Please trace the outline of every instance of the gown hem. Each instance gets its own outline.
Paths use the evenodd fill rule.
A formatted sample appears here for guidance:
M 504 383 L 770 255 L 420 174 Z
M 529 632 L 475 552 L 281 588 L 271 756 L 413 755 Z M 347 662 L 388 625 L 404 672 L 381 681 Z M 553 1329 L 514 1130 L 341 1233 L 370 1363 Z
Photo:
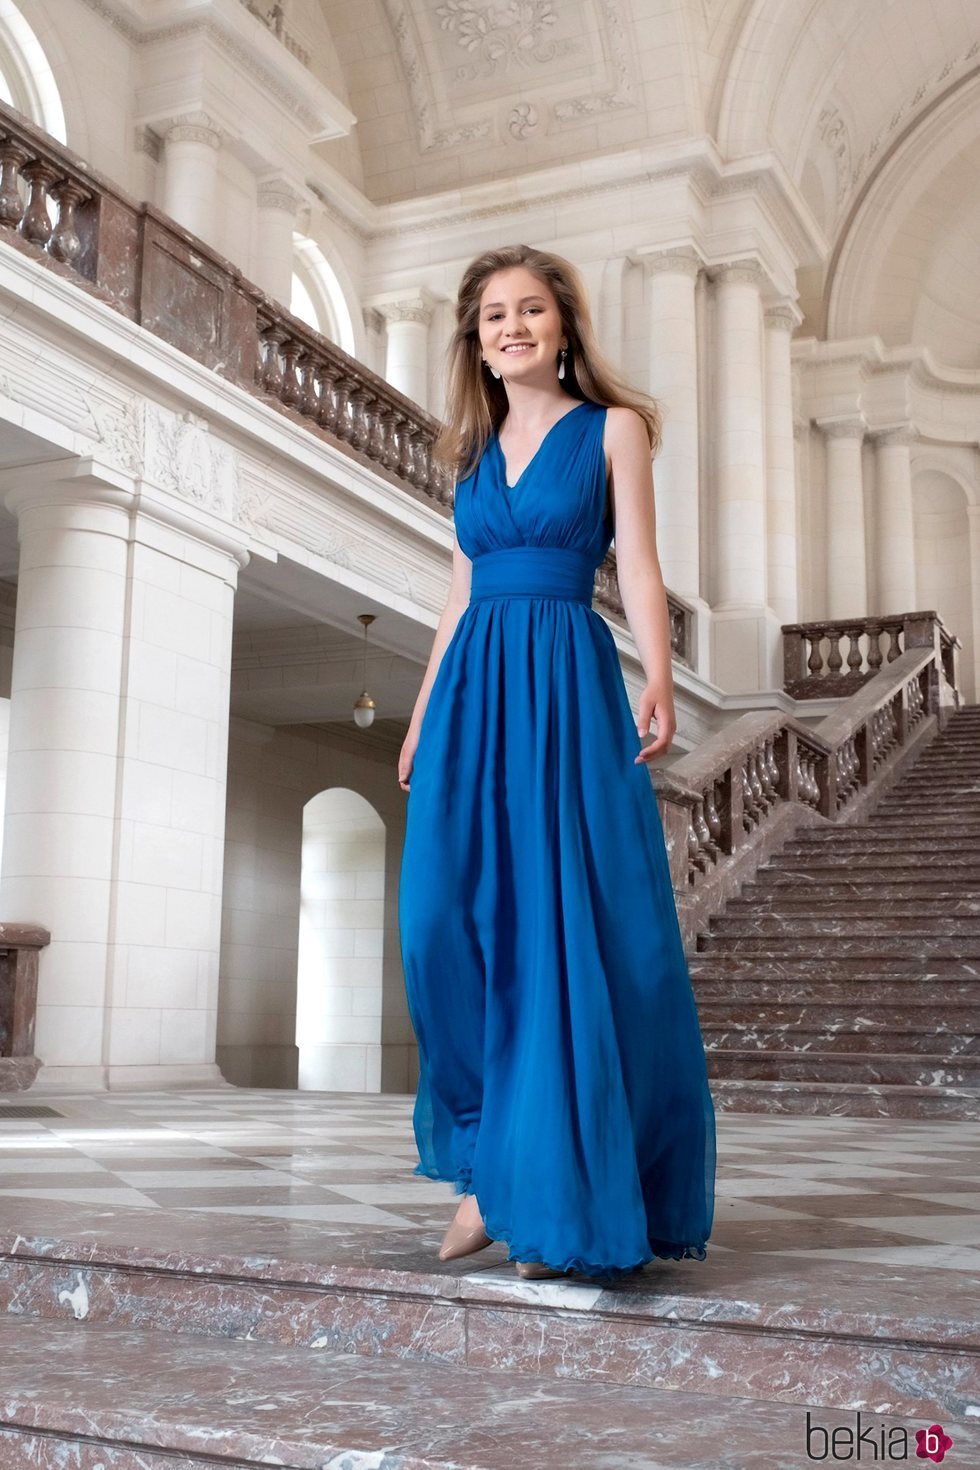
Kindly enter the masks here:
M 580 1256 L 569 1257 L 560 1262 L 544 1257 L 538 1246 L 515 1246 L 514 1232 L 484 1216 L 484 1228 L 491 1239 L 505 1244 L 509 1247 L 508 1263 L 515 1261 L 532 1261 L 563 1272 L 573 1272 L 596 1280 L 612 1280 L 638 1273 L 654 1259 L 682 1260 L 687 1259 L 705 1260 L 707 1255 L 707 1241 L 696 1244 L 681 1245 L 648 1237 L 649 1253 L 631 1264 L 586 1261 Z M 462 1194 L 472 1190 L 470 1171 L 463 1171 L 455 1176 L 448 1176 L 437 1171 L 424 1169 L 420 1164 L 412 1172 L 416 1175 L 453 1184 L 456 1194 Z M 476 1191 L 472 1191 L 480 1205 Z

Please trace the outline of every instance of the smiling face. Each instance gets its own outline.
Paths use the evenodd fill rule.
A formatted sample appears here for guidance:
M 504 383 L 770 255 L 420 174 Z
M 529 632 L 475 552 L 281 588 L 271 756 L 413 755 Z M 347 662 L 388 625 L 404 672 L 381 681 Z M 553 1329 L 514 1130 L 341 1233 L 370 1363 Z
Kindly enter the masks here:
M 524 381 L 538 385 L 556 385 L 560 347 L 567 345 L 556 300 L 549 287 L 526 267 L 520 266 L 497 272 L 489 277 L 481 293 L 479 330 L 482 358 L 506 380 Z

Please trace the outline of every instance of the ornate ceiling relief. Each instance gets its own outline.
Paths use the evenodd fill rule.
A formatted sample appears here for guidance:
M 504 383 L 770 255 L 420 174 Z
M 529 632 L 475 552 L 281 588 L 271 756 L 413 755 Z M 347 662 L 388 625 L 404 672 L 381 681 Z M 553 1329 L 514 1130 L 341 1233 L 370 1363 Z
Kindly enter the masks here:
M 409 90 L 420 153 L 447 151 L 467 145 L 526 140 L 623 107 L 637 105 L 623 0 L 419 0 L 384 0 Z

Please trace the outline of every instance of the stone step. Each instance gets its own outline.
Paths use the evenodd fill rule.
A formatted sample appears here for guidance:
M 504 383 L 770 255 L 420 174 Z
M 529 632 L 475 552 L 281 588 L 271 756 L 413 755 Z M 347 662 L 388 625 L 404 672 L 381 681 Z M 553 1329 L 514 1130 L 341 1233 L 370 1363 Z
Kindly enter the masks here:
M 918 1054 L 873 1055 L 868 1053 L 816 1052 L 801 1054 L 780 1049 L 762 1050 L 740 1048 L 731 1050 L 711 1049 L 707 1051 L 709 1075 L 753 1080 L 810 1081 L 828 1084 L 853 1081 L 875 1086 L 910 1085 L 975 1090 L 980 1105 L 980 1060 L 949 1060 L 942 1055 Z
M 890 860 L 880 876 L 866 869 L 849 881 L 865 887 L 884 888 L 898 883 L 912 885 L 924 892 L 939 890 L 946 892 L 977 892 L 980 887 L 980 865 L 961 864 L 953 862 L 934 862 L 925 869 L 920 865 L 904 864 Z M 795 858 L 791 867 L 781 868 L 778 857 L 758 869 L 756 883 L 743 886 L 743 893 L 753 886 L 777 886 L 806 890 L 839 885 L 825 859 L 823 865 L 812 869 L 802 867 Z
M 903 875 L 923 874 L 924 865 L 920 858 L 928 856 L 928 875 L 933 879 L 954 873 L 959 877 L 974 882 L 980 867 L 974 854 L 953 850 L 927 855 L 913 853 L 907 847 L 890 851 L 866 852 L 847 852 L 829 849 L 822 851 L 811 849 L 807 852 L 787 852 L 784 848 L 772 861 L 772 866 L 764 865 L 758 869 L 758 874 L 768 874 L 776 867 L 785 871 L 844 874 L 860 869 L 863 881 L 867 872 L 887 874 L 892 870 L 900 871 Z
M 660 1412 L 659 1390 L 679 1407 L 687 1397 L 819 1405 L 969 1420 L 978 1404 L 956 1362 L 980 1351 L 980 1297 L 967 1286 L 950 1301 L 927 1289 L 929 1274 L 911 1267 L 899 1280 L 893 1265 L 835 1260 L 830 1296 L 825 1259 L 769 1253 L 748 1270 L 743 1255 L 708 1243 L 706 1261 L 657 1261 L 609 1286 L 577 1276 L 534 1282 L 517 1277 L 502 1241 L 457 1262 L 437 1262 L 438 1233 L 396 1231 L 329 1238 L 305 1221 L 262 1221 L 261 1247 L 246 1255 L 215 1250 L 213 1216 L 75 1206 L 23 1199 L 0 1201 L 3 1221 L 0 1261 L 0 1422 L 33 1422 L 32 1405 L 45 1408 L 45 1428 L 73 1432 L 80 1421 L 46 1417 L 57 1402 L 67 1414 L 86 1409 L 94 1432 L 105 1432 L 104 1412 L 118 1406 L 132 1429 L 160 1405 L 184 1406 L 215 1388 L 235 1407 L 232 1417 L 209 1398 L 213 1433 L 267 1400 L 260 1389 L 289 1388 L 292 1425 L 317 1422 L 346 1446 L 334 1420 L 316 1420 L 372 1386 L 385 1414 L 414 1400 L 413 1381 L 438 1405 L 443 1388 L 466 1395 L 464 1383 L 483 1384 L 498 1402 L 499 1428 L 508 1424 L 511 1385 L 519 1381 L 526 1403 L 548 1403 L 552 1394 L 605 1392 L 615 1414 L 619 1389 L 639 1395 L 648 1415 Z M 258 1373 L 240 1392 L 218 1370 L 224 1361 Z M 548 1467 L 565 1463 L 529 1455 L 478 1464 Z M 239 1446 L 203 1439 L 197 1452 L 217 1456 Z M 432 1453 L 440 1439 L 415 1441 L 416 1453 Z M 635 1463 L 620 1447 L 609 1469 Z M 458 1406 L 457 1435 L 474 1413 Z M 384 1432 L 390 1448 L 401 1443 L 392 1422 Z M 116 1333 L 126 1361 L 115 1359 L 110 1334 Z M 724 1235 L 722 1199 L 714 1232 Z
M 944 832 L 954 830 L 969 836 L 980 833 L 980 809 L 976 812 L 958 810 L 950 803 L 942 802 L 927 811 L 913 808 L 880 810 L 876 815 L 873 829 L 891 831 L 897 828 L 911 832 L 921 831 L 927 833 L 937 829 Z
M 4 1380 L 0 1392 L 0 1468 L 50 1470 L 71 1465 L 76 1470 L 188 1470 L 194 1466 L 235 1470 L 274 1464 L 287 1470 L 560 1470 L 678 1470 L 716 1470 L 722 1463 L 734 1470 L 758 1463 L 758 1444 L 764 1444 L 768 1470 L 789 1470 L 834 1448 L 894 1446 L 897 1435 L 915 1451 L 914 1429 L 935 1423 L 936 1408 L 922 1408 L 921 1425 L 909 1426 L 903 1416 L 812 1407 L 808 1414 L 797 1404 L 593 1383 L 531 1380 L 525 1375 L 376 1357 L 367 1366 L 360 1355 L 215 1340 L 189 1341 L 135 1329 L 75 1328 L 62 1322 L 0 1323 Z M 980 1428 L 945 1415 L 943 1425 L 963 1466 L 980 1453 Z
M 891 956 L 876 963 L 874 956 L 870 961 L 865 957 L 834 953 L 821 956 L 806 954 L 793 957 L 771 957 L 756 953 L 733 953 L 712 945 L 708 950 L 688 955 L 688 966 L 692 979 L 705 975 L 716 976 L 751 975 L 761 979 L 827 980 L 853 984 L 865 977 L 871 979 L 881 976 L 897 981 L 902 979 L 941 986 L 944 994 L 948 983 L 975 983 L 980 977 L 980 961 L 945 957 L 924 959 L 906 954 Z
M 732 1078 L 711 1078 L 711 1091 L 717 1112 L 758 1113 L 819 1117 L 943 1119 L 949 1121 L 980 1121 L 980 1094 L 976 1090 L 919 1086 L 883 1086 L 854 1083 L 828 1083 L 776 1080 L 756 1081 Z
M 866 844 L 884 839 L 888 842 L 917 842 L 921 838 L 931 845 L 939 839 L 955 837 L 959 842 L 964 841 L 980 850 L 980 818 L 976 823 L 962 822 L 953 814 L 944 817 L 940 816 L 924 816 L 916 822 L 900 816 L 882 817 L 873 825 L 845 826 L 838 828 L 813 828 L 786 842 L 786 847 L 817 847 L 835 845 Z
M 975 862 L 980 861 L 980 833 L 935 833 L 912 832 L 906 833 L 882 830 L 879 826 L 872 832 L 843 829 L 830 833 L 823 832 L 790 839 L 781 850 L 780 854 L 826 856 L 828 852 L 846 858 L 860 853 L 890 855 L 896 854 L 911 857 L 947 854 L 971 858 Z
M 929 940 L 959 937 L 974 942 L 967 948 L 980 958 L 980 917 L 962 916 L 908 915 L 886 911 L 872 917 L 853 915 L 842 906 L 832 915 L 812 915 L 771 913 L 759 908 L 733 913 L 712 919 L 708 933 L 712 937 L 765 937 L 771 935 L 778 939 L 828 936 L 837 934 L 847 938 L 878 937 L 889 939 L 896 935 L 925 938 Z
M 919 960 L 950 959 L 980 965 L 980 938 L 959 937 L 947 938 L 930 934 L 904 933 L 900 936 L 854 935 L 848 934 L 795 938 L 788 935 L 725 935 L 699 934 L 696 941 L 699 953 L 720 950 L 735 955 L 759 955 L 774 960 L 803 960 L 821 958 L 850 958 L 878 968 L 885 957 L 906 958 L 912 951 Z
M 867 895 L 856 895 L 842 884 L 830 895 L 824 888 L 817 893 L 797 893 L 780 889 L 762 889 L 753 884 L 753 892 L 727 901 L 723 918 L 759 914 L 780 914 L 792 922 L 798 917 L 838 916 L 843 919 L 868 918 L 880 915 L 893 915 L 925 920 L 955 916 L 980 916 L 980 900 L 975 890 L 958 896 L 932 895 L 926 903 L 917 885 L 905 885 L 900 895 L 877 898 Z
M 941 1021 L 923 1007 L 899 1006 L 871 1000 L 866 1004 L 836 1005 L 827 1000 L 795 1005 L 782 1003 L 771 997 L 752 1000 L 710 999 L 699 992 L 696 998 L 702 1034 L 712 1036 L 716 1045 L 721 1032 L 739 1033 L 744 1039 L 732 1044 L 794 1051 L 815 1050 L 872 1051 L 890 1053 L 942 1053 L 949 1059 L 980 1059 L 980 1016 L 974 1006 L 943 1007 Z
M 936 1023 L 937 987 L 934 977 L 892 977 L 863 975 L 844 982 L 837 980 L 765 979 L 748 976 L 695 976 L 692 983 L 700 1016 L 719 1019 L 724 1015 L 738 1021 L 761 1015 L 768 1007 L 805 1008 L 807 1012 L 822 1016 L 825 1012 L 847 1024 L 848 1018 L 873 1006 L 875 1016 L 885 1013 L 892 1022 L 927 1030 Z M 942 981 L 941 987 L 943 1024 L 957 1029 L 972 1030 L 980 1013 L 980 980 L 969 982 Z

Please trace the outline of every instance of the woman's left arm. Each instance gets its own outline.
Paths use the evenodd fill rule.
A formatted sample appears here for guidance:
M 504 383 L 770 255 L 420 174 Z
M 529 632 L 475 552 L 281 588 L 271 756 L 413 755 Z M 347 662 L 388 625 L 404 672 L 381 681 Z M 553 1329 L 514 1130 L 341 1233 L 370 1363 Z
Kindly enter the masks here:
M 638 753 L 635 763 L 647 762 L 668 750 L 676 732 L 669 613 L 656 542 L 655 503 L 649 438 L 643 418 L 628 407 L 610 407 L 607 411 L 604 444 L 610 463 L 617 577 L 626 617 L 640 656 L 647 682 L 640 697 L 636 721 L 639 735 L 647 736 L 652 720 L 656 722 L 656 739 Z

